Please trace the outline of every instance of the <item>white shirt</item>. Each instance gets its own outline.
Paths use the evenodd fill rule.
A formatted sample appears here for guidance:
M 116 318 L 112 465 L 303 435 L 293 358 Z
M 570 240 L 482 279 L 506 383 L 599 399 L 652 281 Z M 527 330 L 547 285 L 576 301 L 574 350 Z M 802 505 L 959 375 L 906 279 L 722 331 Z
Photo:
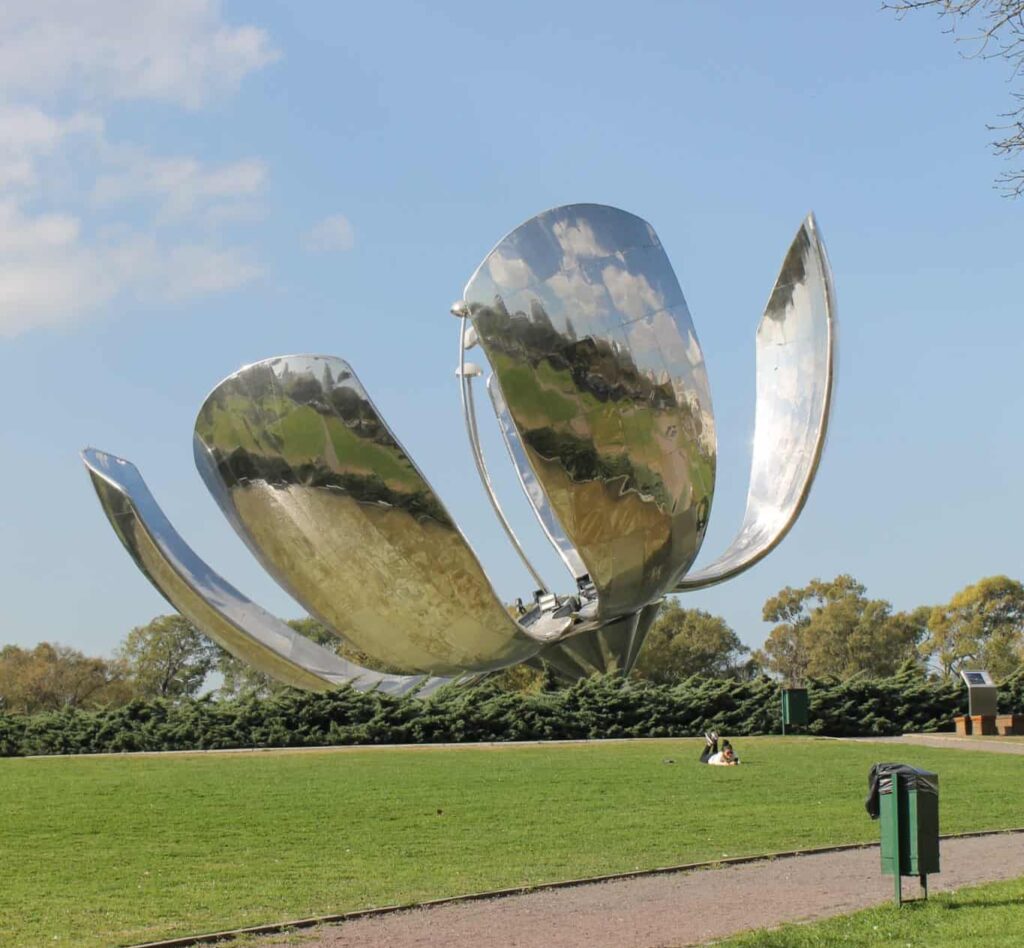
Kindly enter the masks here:
M 714 765 L 729 766 L 738 763 L 738 759 L 734 756 L 731 761 L 725 758 L 724 752 L 719 752 L 708 758 L 707 763 L 710 765 Z

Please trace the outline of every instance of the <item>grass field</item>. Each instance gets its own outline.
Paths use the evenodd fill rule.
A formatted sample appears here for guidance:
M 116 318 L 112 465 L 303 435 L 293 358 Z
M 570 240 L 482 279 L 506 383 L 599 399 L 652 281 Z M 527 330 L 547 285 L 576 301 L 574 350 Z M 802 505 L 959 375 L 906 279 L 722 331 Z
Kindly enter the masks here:
M 891 904 L 809 925 L 788 925 L 770 932 L 753 933 L 718 943 L 723 948 L 823 948 L 840 945 L 856 948 L 863 946 L 896 945 L 917 948 L 1006 948 L 1022 944 L 1021 913 L 1024 908 L 1024 878 L 934 895 L 927 901 L 914 902 L 899 908 Z
M 695 740 L 484 748 L 370 749 L 93 758 L 0 760 L 0 930 L 5 945 L 108 945 L 517 885 L 786 849 L 877 839 L 878 831 L 862 807 L 869 764 L 893 757 L 940 773 L 942 832 L 1008 827 L 1023 824 L 1024 756 L 801 739 L 739 740 L 740 768 L 707 768 L 696 763 L 700 742 Z

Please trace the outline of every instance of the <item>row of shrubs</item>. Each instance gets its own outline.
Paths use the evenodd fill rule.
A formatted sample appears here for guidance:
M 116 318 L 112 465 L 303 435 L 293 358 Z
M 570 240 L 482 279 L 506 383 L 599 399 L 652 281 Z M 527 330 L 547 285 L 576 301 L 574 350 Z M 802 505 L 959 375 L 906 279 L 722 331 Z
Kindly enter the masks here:
M 447 689 L 426 700 L 357 692 L 349 688 L 321 694 L 287 691 L 271 697 L 229 700 L 139 701 L 108 710 L 51 712 L 32 716 L 0 715 L 0 756 L 333 745 L 546 740 L 693 736 L 711 728 L 736 737 L 780 732 L 779 684 L 765 677 L 750 681 L 690 679 L 672 686 L 644 684 L 613 677 L 595 677 L 562 690 L 527 693 L 503 691 L 488 682 L 470 689 Z M 966 691 L 959 682 L 928 680 L 908 674 L 884 679 L 810 682 L 810 734 L 837 736 L 883 736 L 909 731 L 952 730 L 954 716 L 966 712 Z M 1000 710 L 1024 713 L 1024 674 L 1018 674 L 1000 686 Z

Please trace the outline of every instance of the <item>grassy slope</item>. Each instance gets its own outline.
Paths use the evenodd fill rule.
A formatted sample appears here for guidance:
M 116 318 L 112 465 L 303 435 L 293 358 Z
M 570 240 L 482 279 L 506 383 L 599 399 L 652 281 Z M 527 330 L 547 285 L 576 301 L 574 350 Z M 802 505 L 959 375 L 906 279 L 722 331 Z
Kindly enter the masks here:
M 1019 825 L 1024 757 L 928 748 L 766 738 L 739 741 L 743 767 L 710 769 L 696 763 L 699 741 L 645 742 L 515 748 L 376 750 L 0 761 L 0 928 L 9 944 L 111 944 L 515 885 L 784 849 L 878 838 L 862 807 L 869 764 L 891 756 L 941 773 L 942 832 Z
M 754 933 L 719 943 L 730 948 L 823 948 L 840 945 L 856 948 L 860 946 L 896 945 L 920 948 L 991 948 L 995 946 L 1016 946 L 1022 944 L 1021 913 L 1024 908 L 1024 878 L 1012 881 L 962 889 L 954 893 L 944 893 L 898 908 L 891 904 L 805 926 L 788 925 L 774 931 Z

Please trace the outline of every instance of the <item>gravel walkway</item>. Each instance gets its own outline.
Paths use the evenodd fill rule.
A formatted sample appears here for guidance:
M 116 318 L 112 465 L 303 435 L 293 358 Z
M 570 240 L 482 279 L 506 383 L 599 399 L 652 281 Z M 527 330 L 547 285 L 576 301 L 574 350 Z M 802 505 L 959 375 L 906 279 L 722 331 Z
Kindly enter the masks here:
M 1024 742 L 1013 738 L 985 737 L 961 737 L 951 734 L 906 734 L 898 737 L 886 738 L 859 738 L 849 739 L 861 742 L 912 744 L 958 750 L 983 751 L 1004 754 L 1024 754 Z
M 878 846 L 858 850 L 796 857 L 693 872 L 621 880 L 359 919 L 314 931 L 297 943 L 307 948 L 401 948 L 507 946 L 511 948 L 659 948 L 699 944 L 747 930 L 847 913 L 892 899 L 892 878 L 880 874 Z M 941 845 L 942 873 L 929 878 L 932 892 L 1024 875 L 1024 833 L 945 840 Z M 917 881 L 904 880 L 904 898 L 918 897 Z M 266 945 L 285 944 L 279 939 L 268 939 Z

